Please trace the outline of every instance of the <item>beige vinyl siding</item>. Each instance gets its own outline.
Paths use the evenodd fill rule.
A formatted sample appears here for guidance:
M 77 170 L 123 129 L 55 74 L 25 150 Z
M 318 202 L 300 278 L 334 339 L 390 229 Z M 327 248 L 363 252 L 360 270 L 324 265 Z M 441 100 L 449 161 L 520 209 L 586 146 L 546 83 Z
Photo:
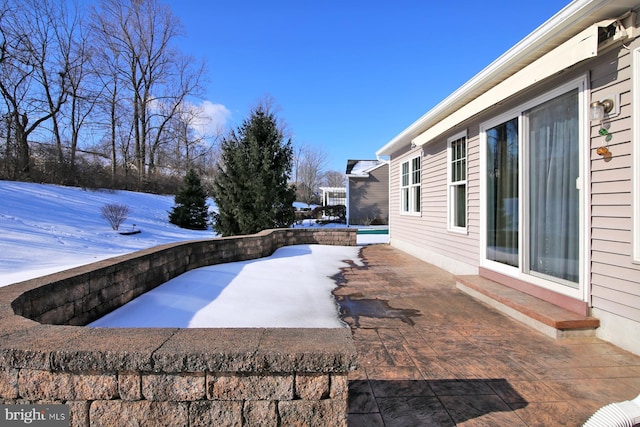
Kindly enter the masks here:
M 419 151 L 413 150 L 392 159 L 390 171 L 392 183 L 390 189 L 391 241 L 392 245 L 419 247 L 428 252 L 453 261 L 460 262 L 477 269 L 479 257 L 478 253 L 479 223 L 478 178 L 479 163 L 478 152 L 478 136 L 468 135 L 468 158 L 467 209 L 468 235 L 447 231 L 447 136 L 424 148 L 422 160 L 421 201 L 421 216 L 402 215 L 400 211 L 399 184 L 401 163 L 410 159 Z M 423 253 L 415 252 L 414 255 L 435 262 Z
M 368 177 L 364 178 L 349 178 L 350 210 L 350 222 L 353 224 L 364 224 L 365 220 L 376 219 L 378 223 L 388 224 L 389 214 L 388 192 L 389 188 L 389 169 L 388 165 L 383 165 L 370 172 Z M 355 194 L 360 195 L 360 197 L 351 197 Z
M 622 48 L 590 62 L 592 100 L 597 100 L 608 94 L 620 94 L 620 114 L 611 121 L 609 131 L 613 135 L 608 147 L 613 156 L 607 161 L 595 151 L 607 142 L 598 133 L 599 126 L 593 126 L 591 130 L 592 137 L 590 150 L 591 184 L 590 190 L 591 212 L 591 301 L 593 307 L 636 321 L 640 321 L 640 265 L 632 263 L 632 208 L 632 141 L 632 114 L 631 97 L 632 75 L 630 50 Z M 635 41 L 632 46 L 637 46 L 639 41 Z
M 467 193 L 468 228 L 469 244 L 475 245 L 474 249 L 477 259 L 479 259 L 480 219 L 480 152 L 478 130 L 476 130 L 473 136 L 468 136 L 467 141 L 468 146 L 467 183 Z

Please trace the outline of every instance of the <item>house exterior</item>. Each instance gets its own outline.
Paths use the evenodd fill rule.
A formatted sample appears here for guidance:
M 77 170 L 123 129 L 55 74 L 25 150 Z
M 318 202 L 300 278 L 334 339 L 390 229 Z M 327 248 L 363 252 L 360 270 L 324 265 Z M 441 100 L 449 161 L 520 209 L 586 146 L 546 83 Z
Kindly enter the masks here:
M 387 161 L 381 160 L 348 160 L 346 169 L 347 183 L 347 225 L 387 225 L 389 212 L 389 165 Z
M 458 275 L 478 275 L 536 296 L 564 308 L 599 318 L 598 336 L 632 352 L 640 353 L 640 43 L 638 25 L 639 0 L 575 0 L 378 150 L 376 155 L 390 158 L 390 244 Z

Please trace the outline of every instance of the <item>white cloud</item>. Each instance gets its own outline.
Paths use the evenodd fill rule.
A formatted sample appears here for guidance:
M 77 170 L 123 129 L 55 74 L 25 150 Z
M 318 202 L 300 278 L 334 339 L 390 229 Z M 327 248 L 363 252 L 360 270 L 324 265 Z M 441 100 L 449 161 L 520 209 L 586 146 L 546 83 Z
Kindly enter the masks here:
M 191 124 L 192 128 L 201 136 L 211 136 L 216 135 L 224 131 L 231 116 L 231 111 L 221 104 L 212 103 L 211 101 L 206 100 L 197 105 L 189 105 L 195 117 Z

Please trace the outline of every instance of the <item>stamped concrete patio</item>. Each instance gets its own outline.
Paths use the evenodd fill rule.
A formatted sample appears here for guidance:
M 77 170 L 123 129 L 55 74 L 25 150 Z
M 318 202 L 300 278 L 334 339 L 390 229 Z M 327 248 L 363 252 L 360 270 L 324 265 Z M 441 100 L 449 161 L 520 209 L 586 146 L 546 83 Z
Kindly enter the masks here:
M 580 426 L 599 408 L 609 403 L 632 399 L 640 393 L 640 358 L 596 338 L 552 339 L 497 312 L 456 289 L 452 275 L 387 245 L 363 246 L 364 267 L 352 266 L 335 277 L 341 286 L 335 291 L 345 320 L 350 324 L 358 351 L 359 367 L 350 377 L 349 394 L 349 426 L 402 426 Z

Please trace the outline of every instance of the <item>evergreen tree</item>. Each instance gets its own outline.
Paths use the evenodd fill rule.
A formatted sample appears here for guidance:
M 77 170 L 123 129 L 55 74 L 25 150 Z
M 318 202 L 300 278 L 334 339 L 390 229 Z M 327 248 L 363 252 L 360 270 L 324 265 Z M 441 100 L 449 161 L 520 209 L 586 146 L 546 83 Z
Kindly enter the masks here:
M 185 176 L 183 186 L 176 195 L 174 199 L 175 204 L 172 210 L 169 214 L 169 221 L 174 224 L 182 228 L 197 230 L 205 230 L 208 226 L 208 206 L 206 203 L 207 196 L 203 188 L 199 177 L 195 170 L 190 169 Z
M 214 229 L 223 236 L 255 233 L 265 229 L 289 227 L 295 219 L 293 204 L 295 200 L 295 188 L 288 185 L 288 179 L 292 169 L 293 151 L 290 139 L 286 139 L 273 113 L 265 106 L 257 106 L 238 128 L 222 140 L 220 169 L 213 181 L 214 192 L 213 197 L 219 211 L 214 216 Z

